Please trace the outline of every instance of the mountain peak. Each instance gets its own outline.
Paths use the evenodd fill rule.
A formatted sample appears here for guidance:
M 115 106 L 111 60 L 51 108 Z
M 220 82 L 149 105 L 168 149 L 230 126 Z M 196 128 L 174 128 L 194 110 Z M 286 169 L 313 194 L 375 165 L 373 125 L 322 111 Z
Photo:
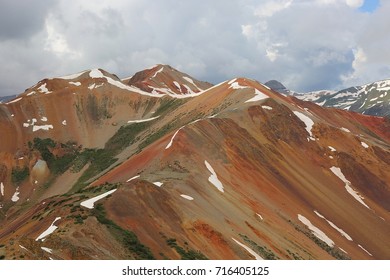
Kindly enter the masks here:
M 144 91 L 151 93 L 168 94 L 168 95 L 181 96 L 191 95 L 199 93 L 211 87 L 211 84 L 197 80 L 188 75 L 177 70 L 169 65 L 158 64 L 144 70 L 138 72 L 132 77 L 122 80 L 125 84 L 139 88 Z

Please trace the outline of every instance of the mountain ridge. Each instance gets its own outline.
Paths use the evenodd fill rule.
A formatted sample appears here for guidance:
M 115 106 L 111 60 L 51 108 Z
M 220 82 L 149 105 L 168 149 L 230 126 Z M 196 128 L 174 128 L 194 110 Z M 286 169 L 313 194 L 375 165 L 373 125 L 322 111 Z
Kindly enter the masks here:
M 332 108 L 323 108 L 313 103 L 282 95 L 257 81 L 245 78 L 237 78 L 203 89 L 196 79 L 161 65 L 142 71 L 129 83 L 132 78 L 122 80 L 100 69 L 90 70 L 63 78 L 42 81 L 9 104 L 0 104 L 0 129 L 4 136 L 0 140 L 0 225 L 0 252 L 5 258 L 46 259 L 251 259 L 259 257 L 266 259 L 387 259 L 390 254 L 389 242 L 390 156 L 390 122 L 386 118 L 366 115 Z M 184 82 L 192 93 L 177 85 Z M 166 85 L 163 92 L 153 92 L 154 88 L 159 88 Z M 141 82 L 149 92 L 137 87 Z M 256 256 L 241 245 L 249 246 Z M 41 237 L 50 228 L 52 233 Z

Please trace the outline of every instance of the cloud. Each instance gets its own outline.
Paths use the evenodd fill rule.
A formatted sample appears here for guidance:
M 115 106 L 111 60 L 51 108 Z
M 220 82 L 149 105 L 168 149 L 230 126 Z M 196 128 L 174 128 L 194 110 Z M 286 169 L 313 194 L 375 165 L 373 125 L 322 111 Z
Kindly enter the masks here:
M 90 68 L 100 67 L 121 77 L 129 76 L 138 71 L 157 63 L 167 63 L 199 79 L 217 83 L 239 75 L 265 82 L 270 79 L 277 79 L 292 89 L 302 91 L 326 88 L 340 88 L 354 83 L 358 84 L 377 79 L 389 78 L 390 53 L 388 52 L 390 41 L 386 27 L 390 25 L 388 14 L 390 9 L 389 1 L 382 1 L 381 5 L 374 13 L 362 13 L 357 8 L 361 1 L 329 0 L 278 0 L 270 1 L 243 0 L 187 1 L 161 0 L 143 1 L 139 0 L 91 1 L 61 0 L 49 1 L 23 1 L 24 6 L 17 1 L 0 1 L 3 5 L 0 14 L 0 56 L 2 63 L 0 67 L 0 95 L 19 93 L 43 78 L 75 73 Z M 365 54 L 366 61 L 359 60 L 359 51 Z
M 347 5 L 354 8 L 358 8 L 362 6 L 364 4 L 364 0 L 346 0 Z

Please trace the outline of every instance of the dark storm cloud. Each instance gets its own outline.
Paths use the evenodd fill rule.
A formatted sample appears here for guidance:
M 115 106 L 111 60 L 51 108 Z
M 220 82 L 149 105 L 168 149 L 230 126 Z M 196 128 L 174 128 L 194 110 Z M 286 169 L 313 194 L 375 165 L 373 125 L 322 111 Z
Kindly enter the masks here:
M 190 1 L 158 0 L 143 1 L 139 0 L 103 0 L 11 1 L 1 1 L 0 46 L 0 95 L 19 93 L 43 78 L 75 73 L 87 69 L 100 67 L 121 77 L 129 76 L 145 68 L 158 63 L 168 64 L 199 79 L 216 83 L 239 76 L 256 79 L 262 82 L 272 79 L 278 79 L 288 87 L 297 91 L 316 90 L 322 88 L 335 89 L 390 77 L 389 69 L 390 61 L 390 40 L 388 36 L 390 1 L 381 1 L 381 6 L 371 14 L 359 11 L 360 0 L 222 0 L 208 1 L 204 0 Z
M 0 40 L 13 39 L 25 39 L 30 37 L 42 29 L 48 10 L 55 5 L 57 1 L 35 0 L 25 0 L 21 1 L 17 0 L 0 0 Z

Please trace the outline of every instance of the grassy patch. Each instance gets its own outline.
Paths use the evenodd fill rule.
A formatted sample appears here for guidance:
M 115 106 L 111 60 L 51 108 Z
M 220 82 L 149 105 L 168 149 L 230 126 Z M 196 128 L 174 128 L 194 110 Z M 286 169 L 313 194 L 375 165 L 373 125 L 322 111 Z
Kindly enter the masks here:
M 102 204 L 98 203 L 92 211 L 92 213 L 97 219 L 100 223 L 107 226 L 110 231 L 130 252 L 132 256 L 136 259 L 147 259 L 151 260 L 155 258 L 149 248 L 140 242 L 137 236 L 134 232 L 124 229 L 119 226 L 113 221 L 107 218 L 105 210 Z
M 280 259 L 274 253 L 265 246 L 261 246 L 259 245 L 255 242 L 245 235 L 241 234 L 239 234 L 248 245 L 250 245 L 251 248 L 259 254 L 266 260 L 275 260 Z
M 173 238 L 170 238 L 166 240 L 167 245 L 172 248 L 180 255 L 182 260 L 206 260 L 208 259 L 204 254 L 199 251 L 196 251 L 188 248 L 184 249 L 184 248 L 177 244 L 177 240 Z
M 22 182 L 26 179 L 27 179 L 30 173 L 28 167 L 21 168 L 17 167 L 17 168 L 12 169 L 11 179 L 13 183 L 17 185 L 18 184 Z

